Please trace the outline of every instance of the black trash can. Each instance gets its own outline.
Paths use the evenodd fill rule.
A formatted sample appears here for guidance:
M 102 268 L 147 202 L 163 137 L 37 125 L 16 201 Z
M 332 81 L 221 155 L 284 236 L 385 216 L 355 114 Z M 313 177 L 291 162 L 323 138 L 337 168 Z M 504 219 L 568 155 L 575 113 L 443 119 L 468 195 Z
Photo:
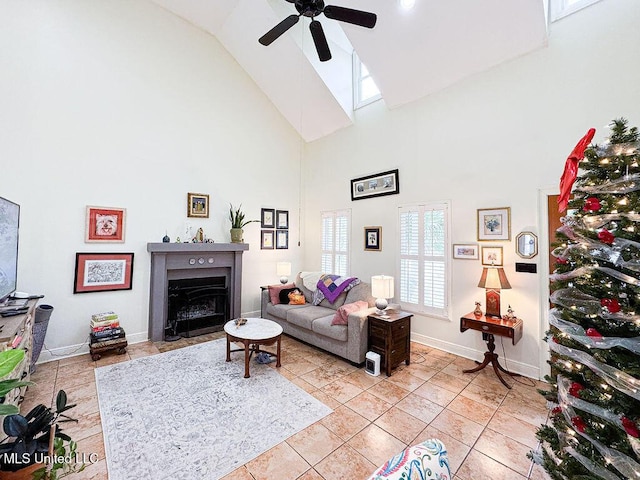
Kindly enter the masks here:
M 31 361 L 30 370 L 30 374 L 34 373 L 36 369 L 36 363 L 40 355 L 44 342 L 50 318 L 53 311 L 54 307 L 50 305 L 43 304 L 36 307 L 34 319 L 33 332 L 33 340 Z

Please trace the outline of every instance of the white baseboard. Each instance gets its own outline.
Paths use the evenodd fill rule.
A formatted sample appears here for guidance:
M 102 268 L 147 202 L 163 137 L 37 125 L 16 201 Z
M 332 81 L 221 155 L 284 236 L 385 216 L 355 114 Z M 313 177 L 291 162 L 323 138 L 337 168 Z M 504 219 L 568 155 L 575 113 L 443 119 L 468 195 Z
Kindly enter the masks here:
M 411 341 L 412 341 L 457 355 L 466 358 L 474 360 L 484 359 L 484 351 L 480 351 L 467 347 L 419 334 L 411 333 Z M 538 367 L 509 359 L 507 359 L 507 364 L 508 370 L 533 379 L 540 379 L 540 371 Z M 501 363 L 504 367 L 504 359 L 501 359 Z
M 38 360 L 35 364 L 40 364 L 89 353 L 89 345 L 86 341 L 85 343 L 51 349 L 46 349 L 46 343 L 42 350 Z M 148 340 L 148 332 L 138 332 L 140 333 L 127 334 L 126 337 L 128 344 L 140 343 Z

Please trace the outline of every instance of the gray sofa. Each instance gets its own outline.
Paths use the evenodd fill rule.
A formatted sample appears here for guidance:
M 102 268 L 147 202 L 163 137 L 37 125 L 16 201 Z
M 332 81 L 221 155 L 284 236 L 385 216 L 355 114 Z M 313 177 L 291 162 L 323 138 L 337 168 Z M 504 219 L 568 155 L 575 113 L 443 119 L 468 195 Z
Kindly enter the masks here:
M 339 296 L 332 305 L 326 298 L 317 306 L 312 304 L 313 292 L 305 288 L 299 276 L 295 280 L 296 287 L 305 295 L 306 303 L 302 305 L 274 304 L 270 302 L 269 291 L 265 288 L 262 293 L 261 304 L 262 317 L 275 321 L 282 326 L 284 333 L 310 344 L 337 355 L 355 364 L 364 363 L 368 345 L 368 332 L 367 315 L 374 311 L 375 300 L 371 295 L 371 289 L 370 284 L 362 282 Z M 337 310 L 341 305 L 360 301 L 367 301 L 369 308 L 348 314 L 348 325 L 331 325 L 332 321 Z

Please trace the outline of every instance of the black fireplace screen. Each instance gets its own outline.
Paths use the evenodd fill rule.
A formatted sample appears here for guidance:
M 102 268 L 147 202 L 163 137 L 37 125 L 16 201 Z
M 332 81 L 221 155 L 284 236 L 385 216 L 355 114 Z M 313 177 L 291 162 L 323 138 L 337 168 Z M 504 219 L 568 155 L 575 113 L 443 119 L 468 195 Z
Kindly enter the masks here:
M 229 290 L 226 284 L 226 277 L 218 277 L 169 280 L 168 293 L 168 316 L 165 331 L 165 337 L 176 336 L 190 337 L 222 330 L 224 325 L 229 319 Z

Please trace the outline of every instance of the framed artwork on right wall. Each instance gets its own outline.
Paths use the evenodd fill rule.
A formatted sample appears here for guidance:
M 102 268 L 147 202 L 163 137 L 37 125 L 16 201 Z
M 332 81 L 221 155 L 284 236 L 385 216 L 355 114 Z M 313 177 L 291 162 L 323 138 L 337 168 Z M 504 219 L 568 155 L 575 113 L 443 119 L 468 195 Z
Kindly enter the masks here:
M 501 208 L 481 209 L 477 209 L 477 237 L 478 241 L 510 240 L 510 207 L 499 207 Z

